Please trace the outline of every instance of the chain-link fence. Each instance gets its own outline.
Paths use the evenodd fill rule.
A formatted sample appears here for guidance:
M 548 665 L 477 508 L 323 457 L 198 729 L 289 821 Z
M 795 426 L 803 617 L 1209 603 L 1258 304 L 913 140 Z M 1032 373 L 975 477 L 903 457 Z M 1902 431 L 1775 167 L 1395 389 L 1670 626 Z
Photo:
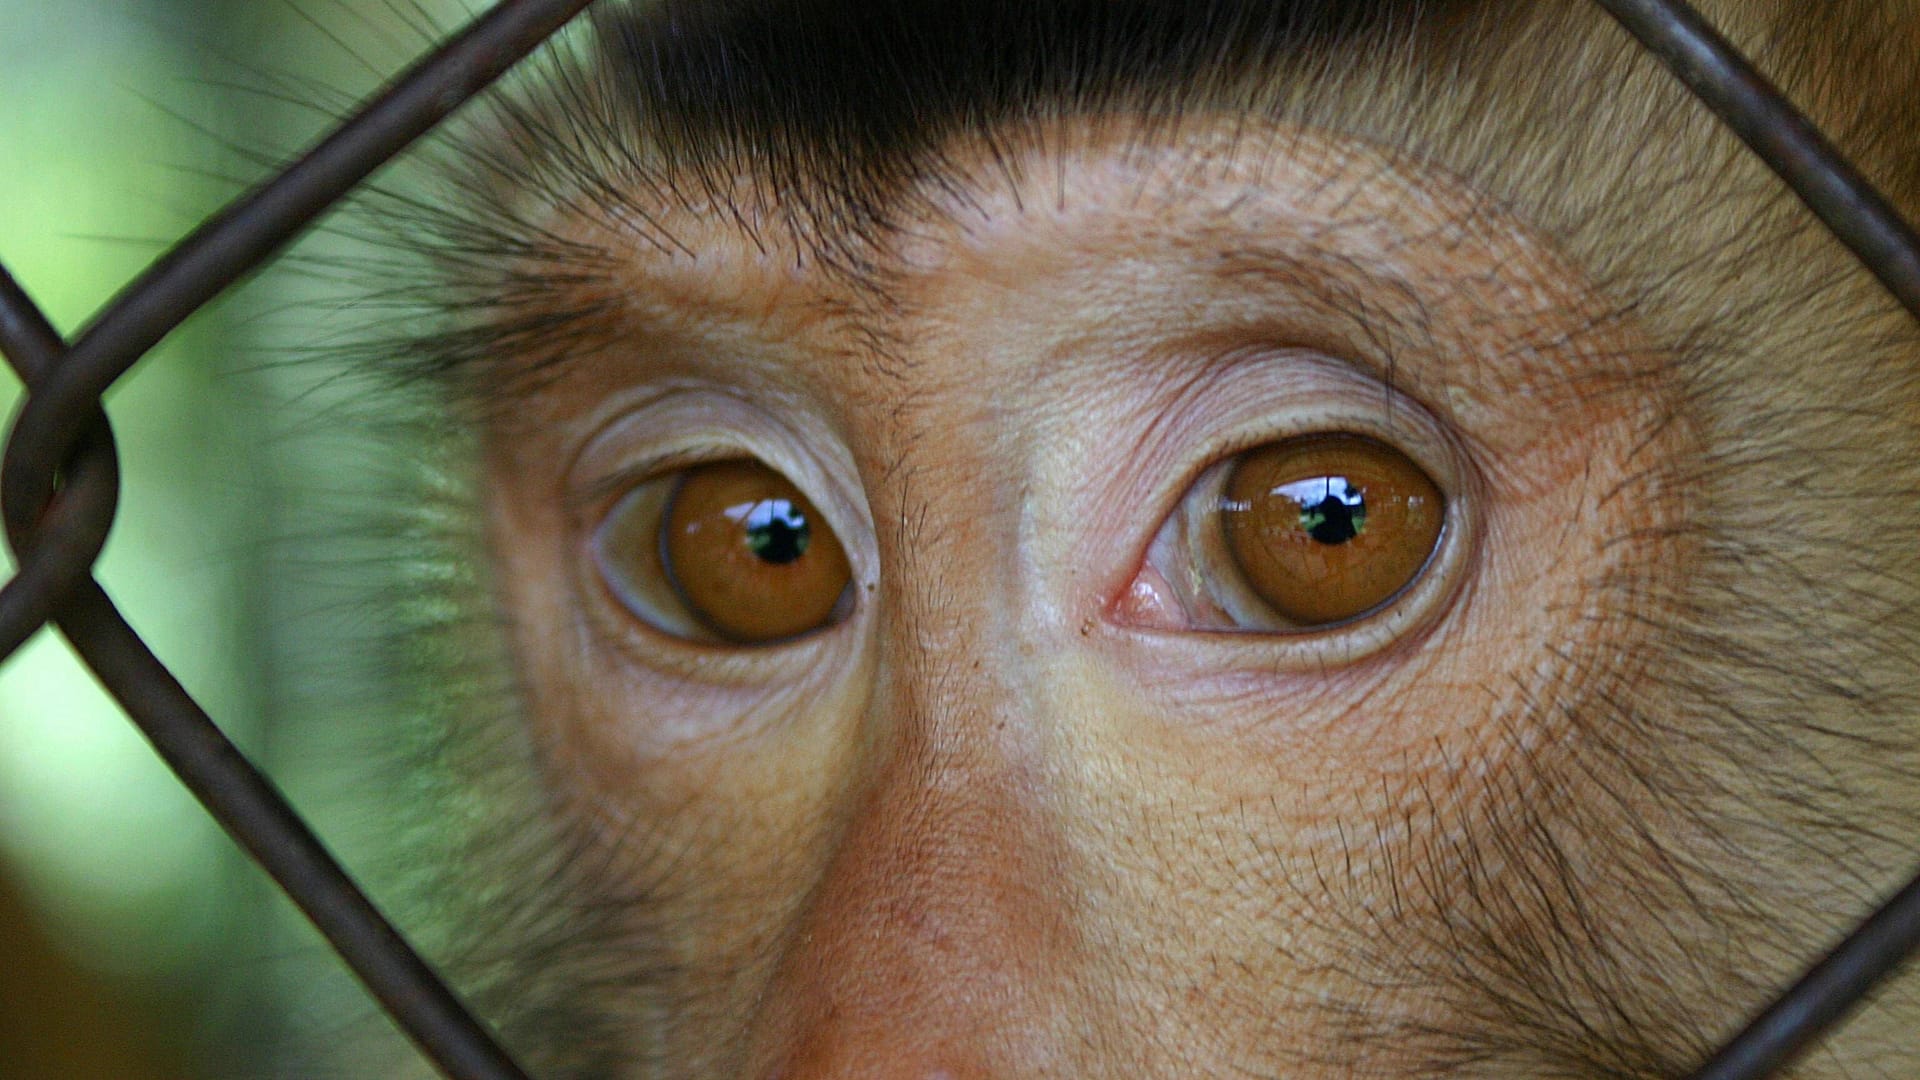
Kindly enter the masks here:
M 382 165 L 499 77 L 589 5 L 592 0 L 505 0 L 395 81 L 283 172 L 253 189 L 183 239 L 123 290 L 71 342 L 62 339 L 4 267 L 0 265 L 0 349 L 29 392 L 6 443 L 0 505 L 19 569 L 0 591 L 0 662 L 44 625 L 54 625 L 115 697 L 187 788 L 293 899 L 407 1034 L 446 1075 L 464 1078 L 522 1077 L 511 1057 L 355 885 L 269 779 L 249 763 L 130 627 L 91 575 L 116 511 L 119 480 L 114 434 L 100 404 L 103 393 L 188 316 L 262 264 Z M 1920 239 L 1825 139 L 1686 4 L 1667 0 L 1597 0 L 1765 160 L 1916 318 L 1920 320 Z M 1695 1075 L 1700 1080 L 1745 1080 L 1773 1074 L 1841 1018 L 1920 944 L 1920 876 L 1822 958 Z

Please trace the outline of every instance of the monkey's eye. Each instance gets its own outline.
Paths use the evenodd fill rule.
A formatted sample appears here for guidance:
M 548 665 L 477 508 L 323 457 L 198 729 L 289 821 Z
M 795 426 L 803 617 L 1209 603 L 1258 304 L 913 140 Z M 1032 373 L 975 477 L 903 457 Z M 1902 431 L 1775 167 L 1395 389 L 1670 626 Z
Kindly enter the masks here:
M 595 533 L 592 547 L 603 578 L 630 611 L 657 629 L 682 638 L 762 646 L 796 637 L 844 619 L 851 608 L 851 570 L 841 542 L 807 497 L 782 474 L 757 461 L 733 460 L 695 466 L 640 485 L 616 504 Z
M 1327 625 L 1355 618 L 1386 602 L 1414 579 L 1436 547 L 1443 522 L 1443 500 L 1433 481 L 1405 455 L 1381 443 L 1353 436 L 1331 435 L 1260 448 L 1240 458 L 1227 477 L 1219 511 L 1227 550 L 1251 590 L 1280 616 L 1303 626 Z
M 1355 620 L 1385 606 L 1417 579 L 1438 547 L 1445 518 L 1445 500 L 1432 478 L 1401 451 L 1373 439 L 1347 433 L 1302 437 L 1255 448 L 1208 471 L 1154 542 L 1142 580 L 1170 595 L 1154 598 L 1158 610 L 1179 609 L 1188 627 L 1279 631 L 1323 628 Z

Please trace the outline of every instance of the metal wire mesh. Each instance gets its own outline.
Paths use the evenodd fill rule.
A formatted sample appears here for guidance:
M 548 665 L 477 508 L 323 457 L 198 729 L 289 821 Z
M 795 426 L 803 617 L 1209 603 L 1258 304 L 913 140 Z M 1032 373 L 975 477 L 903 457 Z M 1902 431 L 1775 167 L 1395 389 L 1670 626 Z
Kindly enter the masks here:
M 425 1055 L 446 1075 L 464 1080 L 500 1080 L 525 1076 L 509 1055 L 357 887 L 268 778 L 244 758 L 127 623 L 91 575 L 117 508 L 119 475 L 113 434 L 100 404 L 102 394 L 190 314 L 265 262 L 367 176 L 514 65 L 589 5 L 592 0 L 505 0 L 393 82 L 286 170 L 250 191 L 190 234 L 115 296 L 72 343 L 63 341 L 4 267 L 0 265 L 0 349 L 29 393 L 6 442 L 0 506 L 19 570 L 0 590 L 0 662 L 45 624 L 57 627 L 208 812 L 270 873 Z M 1920 238 L 1825 138 L 1686 4 L 1673 0 L 1596 0 L 1730 126 L 1787 183 L 1916 319 L 1920 319 Z M 1839 1020 L 1920 945 L 1920 875 L 1916 877 L 1794 984 L 1695 1074 L 1695 1080 L 1755 1080 L 1775 1073 Z

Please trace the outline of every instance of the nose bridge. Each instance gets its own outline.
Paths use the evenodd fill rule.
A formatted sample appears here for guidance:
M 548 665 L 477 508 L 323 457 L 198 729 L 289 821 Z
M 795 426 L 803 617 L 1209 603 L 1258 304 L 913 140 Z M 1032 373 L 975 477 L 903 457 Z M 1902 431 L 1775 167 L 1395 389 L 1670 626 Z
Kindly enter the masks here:
M 926 637 L 901 624 L 889 628 L 881 675 L 865 719 L 871 740 L 861 784 L 849 798 L 844 826 L 781 966 L 769 1000 L 788 1003 L 774 1076 L 787 1080 L 878 1078 L 966 1080 L 1032 1071 L 1008 1063 L 1029 1060 L 1043 1039 L 1037 1002 L 1058 997 L 1045 989 L 1068 936 L 1057 843 L 1049 825 L 1021 708 L 1007 679 L 967 630 L 938 634 L 941 648 L 918 648 Z M 910 610 L 893 621 L 912 623 Z
M 777 1012 L 762 1029 L 773 1076 L 786 1080 L 972 1080 L 1049 1072 L 1034 1065 L 1057 1054 L 1071 918 L 1061 842 L 1047 802 L 1041 716 L 1024 692 L 1034 654 L 1021 618 L 1019 466 L 1005 461 L 1003 404 L 976 379 L 951 378 L 909 400 L 879 402 L 873 411 L 886 453 L 871 463 L 874 520 L 881 570 L 875 603 L 875 675 L 858 729 L 857 776 L 841 797 L 839 826 L 765 998 Z M 940 332 L 923 327 L 899 335 L 929 365 L 962 352 Z

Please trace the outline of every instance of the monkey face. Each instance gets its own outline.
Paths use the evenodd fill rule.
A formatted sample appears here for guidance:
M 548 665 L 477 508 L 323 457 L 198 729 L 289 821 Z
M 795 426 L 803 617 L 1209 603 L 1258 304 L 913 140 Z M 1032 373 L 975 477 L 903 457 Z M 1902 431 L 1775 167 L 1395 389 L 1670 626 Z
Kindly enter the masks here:
M 1575 874 L 1540 851 L 1591 869 L 1621 850 L 1566 814 L 1608 796 L 1570 716 L 1539 716 L 1529 702 L 1633 695 L 1653 639 L 1639 617 L 1689 571 L 1688 506 L 1665 464 L 1699 455 L 1634 319 L 1618 313 L 1537 234 L 1433 170 L 1404 167 L 1355 142 L 1221 118 L 1147 145 L 1130 132 L 1040 132 L 1003 166 L 1044 186 L 979 174 L 964 199 L 939 200 L 861 275 L 839 274 L 705 218 L 655 211 L 697 257 L 588 227 L 574 242 L 620 253 L 601 322 L 543 382 L 536 413 L 501 414 L 487 433 L 491 534 L 557 811 L 608 854 L 613 888 L 665 889 L 632 918 L 671 957 L 643 997 L 668 1020 L 645 1032 L 694 1075 L 1085 1075 L 1292 1068 L 1398 1070 L 1419 1064 L 1415 1027 L 1470 1023 L 1482 1007 L 1444 984 L 1463 883 L 1484 875 L 1480 933 L 1505 936 L 1572 892 Z M 1429 482 L 1430 531 L 1395 522 L 1386 479 L 1366 480 L 1363 528 L 1413 554 L 1379 601 L 1307 619 L 1266 611 L 1240 560 L 1221 558 L 1222 475 L 1262 450 L 1346 435 Z M 1333 478 L 1369 467 L 1340 445 L 1308 476 L 1323 492 L 1268 513 L 1297 530 Z M 1624 908 L 1631 883 L 1583 868 L 1580 903 Z M 845 553 L 822 578 L 791 575 L 832 541 Z M 710 521 L 731 530 L 712 551 L 679 540 Z M 637 830 L 673 867 L 627 862 Z M 1663 812 L 1616 783 L 1637 821 Z M 725 484 L 713 513 L 685 507 Z M 1395 1037 L 1329 1043 L 1330 1031 Z M 1568 666 L 1605 677 L 1564 685 Z M 1329 595 L 1320 577 L 1285 589 Z
M 923 77 L 909 58 L 947 15 L 909 4 L 870 37 L 831 5 L 727 4 L 711 24 L 673 4 L 600 26 L 608 51 L 560 96 L 503 116 L 470 220 L 523 239 L 458 287 L 497 346 L 459 387 L 476 410 L 488 554 L 542 821 L 565 856 L 532 893 L 562 929 L 520 946 L 543 976 L 495 991 L 510 1038 L 559 1075 L 699 1077 L 1656 1076 L 1682 1073 L 1805 958 L 1794 944 L 1862 901 L 1912 841 L 1854 822 L 1920 822 L 1910 719 L 1913 555 L 1860 541 L 1861 522 L 1912 519 L 1911 328 L 1627 45 L 1581 14 L 1526 5 L 1317 16 L 1282 30 L 1157 12 L 1149 26 L 1087 31 L 1014 3 L 978 15 L 1112 52 L 1057 87 L 1009 43 L 999 68 Z M 1912 1007 L 1903 997 L 1857 1026 L 1869 1060 Z M 1177 91 L 1129 66 L 1149 39 L 1173 51 Z M 1558 124 L 1576 87 L 1605 83 L 1626 95 Z M 1795 19 L 1750 11 L 1748 25 L 1794 32 Z M 1839 379 L 1781 362 L 1788 353 L 1835 366 Z M 1195 76 L 1213 41 L 1228 72 Z

